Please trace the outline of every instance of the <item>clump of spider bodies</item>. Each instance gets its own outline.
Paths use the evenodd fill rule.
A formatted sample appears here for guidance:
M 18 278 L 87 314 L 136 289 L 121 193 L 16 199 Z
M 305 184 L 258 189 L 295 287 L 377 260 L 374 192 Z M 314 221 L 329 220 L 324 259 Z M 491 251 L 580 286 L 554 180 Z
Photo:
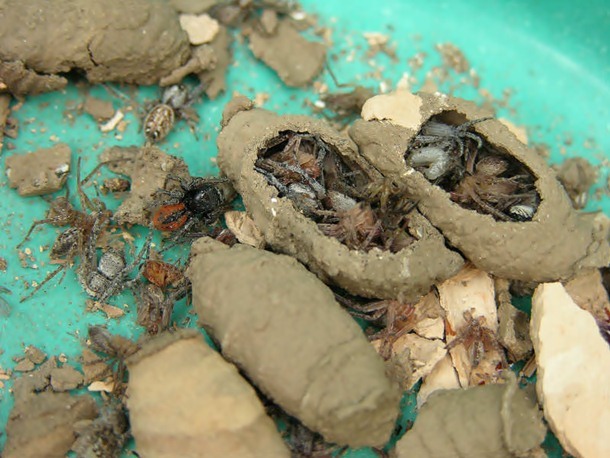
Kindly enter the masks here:
M 429 119 L 414 138 L 405 155 L 406 163 L 422 173 L 432 183 L 449 192 L 452 200 L 467 208 L 489 215 L 500 221 L 530 221 L 536 212 L 539 202 L 539 197 L 535 189 L 533 176 L 526 167 L 515 159 L 493 147 L 485 138 L 473 131 L 475 125 L 494 118 L 482 118 L 453 125 L 449 115 L 459 115 L 455 113 L 446 113 Z
M 541 282 L 569 278 L 582 268 L 605 265 L 610 254 L 607 238 L 607 228 L 592 215 L 583 215 L 575 211 L 568 196 L 545 161 L 520 141 L 500 121 L 493 119 L 473 103 L 444 95 L 423 93 L 415 95 L 404 90 L 370 98 L 363 108 L 363 120 L 356 121 L 349 130 L 350 137 L 358 144 L 360 155 L 387 179 L 395 180 L 417 205 L 417 209 L 443 234 L 447 241 L 480 269 L 506 279 Z
M 331 128 L 326 122 L 303 116 L 280 116 L 267 110 L 249 109 L 250 104 L 242 103 L 243 111 L 235 106 L 236 101 L 228 105 L 223 117 L 224 126 L 218 138 L 218 165 L 242 197 L 247 210 L 269 246 L 274 250 L 294 256 L 325 280 L 335 283 L 352 294 L 373 298 L 392 299 L 401 296 L 406 300 L 416 299 L 427 293 L 432 285 L 455 274 L 462 266 L 462 256 L 446 247 L 442 236 L 403 196 L 395 183 L 382 181 L 381 176 L 362 159 L 354 143 Z

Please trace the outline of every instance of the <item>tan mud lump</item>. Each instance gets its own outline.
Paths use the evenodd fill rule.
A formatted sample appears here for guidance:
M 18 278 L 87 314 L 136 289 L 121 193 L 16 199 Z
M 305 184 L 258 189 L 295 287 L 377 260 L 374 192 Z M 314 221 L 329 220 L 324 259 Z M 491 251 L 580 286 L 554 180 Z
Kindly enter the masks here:
M 128 403 L 132 431 L 138 452 L 147 457 L 195 457 L 204 456 L 219 457 L 254 458 L 260 456 L 275 458 L 290 457 L 289 452 L 252 388 L 238 373 L 234 366 L 226 362 L 204 342 L 202 335 L 194 330 L 184 330 L 170 334 L 163 334 L 150 341 L 137 353 L 126 361 L 129 370 Z
M 447 239 L 454 246 L 479 268 L 500 277 L 517 280 L 542 282 L 570 278 L 581 268 L 607 265 L 610 258 L 610 250 L 607 240 L 608 224 L 601 218 L 577 213 L 573 208 L 569 198 L 553 172 L 541 157 L 521 143 L 502 123 L 493 119 L 471 125 L 472 133 L 487 142 L 512 161 L 516 161 L 532 175 L 539 202 L 530 220 L 521 222 L 496 220 L 493 216 L 469 209 L 451 200 L 451 194 L 427 179 L 424 175 L 406 164 L 405 154 L 424 123 L 434 116 L 442 116 L 444 121 L 456 126 L 483 118 L 489 114 L 480 110 L 473 103 L 447 96 L 421 93 L 416 95 L 403 91 L 377 96 L 367 101 L 362 111 L 363 120 L 358 121 L 351 127 L 349 135 L 357 143 L 365 159 L 386 177 L 395 180 L 405 187 L 421 212 Z
M 192 259 L 187 274 L 193 286 L 193 303 L 201 323 L 219 344 L 224 355 L 238 365 L 259 388 L 290 414 L 298 418 L 309 428 L 321 434 L 326 441 L 353 447 L 382 446 L 390 438 L 398 412 L 399 391 L 386 377 L 383 363 L 354 320 L 337 304 L 331 291 L 293 258 L 241 245 L 229 248 L 212 239 L 202 238 L 193 244 Z
M 165 1 L 129 0 L 109 0 L 103 3 L 86 0 L 32 0 L 25 2 L 18 0 L 8 0 L 0 3 L 0 77 L 14 94 L 34 93 L 59 89 L 67 84 L 67 79 L 53 75 L 81 69 L 90 82 L 115 81 L 139 84 L 153 84 L 182 64 L 189 57 L 189 45 L 186 33 L 181 29 L 176 12 Z M 24 84 L 24 77 L 32 84 Z
M 260 152 L 268 145 L 272 144 L 286 131 L 315 134 L 344 160 L 373 176 L 377 173 L 367 165 L 358 154 L 355 144 L 329 127 L 327 123 L 304 116 L 280 116 L 263 109 L 237 110 L 237 99 L 227 105 L 223 119 L 223 129 L 218 138 L 218 165 L 225 175 L 229 177 L 242 197 L 247 210 L 263 234 L 268 245 L 275 250 L 295 257 L 322 278 L 333 282 L 353 294 L 374 298 L 414 300 L 427 293 L 433 284 L 444 280 L 457 273 L 463 263 L 461 256 L 447 248 L 443 237 L 415 210 L 409 220 L 409 232 L 416 240 L 396 253 L 375 248 L 367 252 L 349 248 L 335 238 L 325 235 L 314 221 L 296 209 L 289 197 L 279 197 L 278 189 L 268 183 L 265 177 L 254 169 Z M 245 108 L 249 107 L 248 101 L 242 100 Z

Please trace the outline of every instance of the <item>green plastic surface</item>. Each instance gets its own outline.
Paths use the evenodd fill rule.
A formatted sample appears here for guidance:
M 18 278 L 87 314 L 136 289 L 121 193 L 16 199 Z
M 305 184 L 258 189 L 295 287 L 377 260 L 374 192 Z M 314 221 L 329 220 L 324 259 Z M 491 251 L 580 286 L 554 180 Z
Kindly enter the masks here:
M 441 60 L 433 48 L 436 43 L 451 42 L 463 50 L 471 65 L 481 77 L 481 86 L 500 99 L 504 90 L 510 89 L 509 109 L 500 109 L 498 114 L 527 127 L 532 142 L 543 142 L 551 146 L 551 162 L 561 162 L 565 157 L 584 156 L 596 165 L 608 163 L 606 153 L 610 148 L 610 57 L 607 52 L 610 41 L 610 10 L 605 0 L 592 0 L 582 3 L 565 0 L 529 1 L 472 0 L 468 1 L 412 1 L 388 0 L 381 2 L 354 0 L 350 2 L 303 0 L 304 9 L 319 14 L 321 24 L 332 26 L 334 45 L 330 51 L 332 67 L 340 82 L 361 82 L 378 90 L 378 81 L 366 76 L 372 69 L 364 56 L 367 48 L 362 32 L 380 32 L 390 35 L 397 48 L 397 62 L 381 54 L 371 59 L 384 67 L 383 75 L 395 83 L 409 70 L 406 60 L 421 50 L 427 53 L 424 67 L 414 75 L 421 84 L 426 71 Z M 19 304 L 19 298 L 27 292 L 23 282 L 42 281 L 53 266 L 48 265 L 48 251 L 39 252 L 39 246 L 53 244 L 58 228 L 42 226 L 25 246 L 31 248 L 34 260 L 22 268 L 16 247 L 33 220 L 44 218 L 48 205 L 42 198 L 20 198 L 14 189 L 9 189 L 3 172 L 0 177 L 0 255 L 8 261 L 7 272 L 0 272 L 0 284 L 13 292 L 4 296 L 12 308 L 9 316 L 0 316 L 0 368 L 11 369 L 16 365 L 13 358 L 22 355 L 25 345 L 35 345 L 50 355 L 66 354 L 70 363 L 76 364 L 89 324 L 106 324 L 111 331 L 135 338 L 143 331 L 135 322 L 135 307 L 129 292 L 110 299 L 112 304 L 125 306 L 126 315 L 118 320 L 107 320 L 103 312 L 87 313 L 84 306 L 86 296 L 78 284 L 73 269 L 60 285 L 54 280 L 30 300 Z M 71 85 L 66 91 L 30 97 L 14 117 L 19 120 L 19 138 L 5 142 L 14 145 L 14 150 L 4 149 L 0 162 L 3 171 L 6 156 L 21 154 L 54 144 L 52 137 L 69 144 L 75 157 L 83 157 L 84 174 L 95 166 L 99 154 L 108 146 L 142 144 L 143 136 L 134 114 L 126 116 L 131 123 L 119 139 L 116 132 L 102 134 L 91 116 L 77 114 L 74 107 L 84 99 L 86 89 Z M 216 156 L 215 141 L 222 109 L 234 91 L 252 96 L 261 91 L 271 95 L 264 107 L 283 113 L 311 113 L 302 103 L 306 96 L 316 101 L 317 96 L 308 90 L 286 88 L 273 72 L 257 61 L 243 43 L 235 42 L 234 47 L 235 64 L 228 73 L 228 92 L 212 102 L 206 99 L 195 106 L 201 117 L 197 140 L 182 121 L 160 146 L 169 153 L 184 157 L 193 175 L 207 176 L 218 172 L 211 158 Z M 0 427 L 4 428 L 12 403 L 9 380 L 0 391 Z M 176 310 L 174 318 L 179 325 L 194 325 L 195 318 L 182 303 Z M 590 198 L 587 211 L 603 210 L 610 215 L 610 200 L 605 193 L 602 198 Z M 110 97 L 102 87 L 93 87 L 90 94 L 114 101 L 115 109 L 124 105 L 120 99 Z M 156 99 L 159 93 L 157 88 L 148 87 L 139 89 L 139 101 Z M 413 394 L 403 400 L 405 414 L 401 424 L 413 419 Z M 560 448 L 552 438 L 544 443 L 551 456 L 560 456 Z M 475 90 L 459 90 L 456 95 L 481 101 Z M 602 170 L 596 187 L 605 187 L 607 170 Z M 373 456 L 370 451 L 349 452 L 351 457 Z M 336 89 L 327 73 L 320 78 Z M 75 191 L 75 178 L 73 174 L 68 182 Z M 110 208 L 116 208 L 117 202 L 107 198 Z M 348 62 L 345 57 L 353 52 L 355 58 Z M 6 438 L 3 434 L 0 438 L 0 450 Z M 88 187 L 88 195 L 94 195 L 94 188 Z

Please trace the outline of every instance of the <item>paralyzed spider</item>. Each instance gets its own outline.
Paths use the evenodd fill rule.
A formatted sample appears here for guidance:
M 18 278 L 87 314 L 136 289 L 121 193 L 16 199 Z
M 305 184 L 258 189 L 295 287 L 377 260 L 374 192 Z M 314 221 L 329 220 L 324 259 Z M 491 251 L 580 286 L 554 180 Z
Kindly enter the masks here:
M 28 238 L 35 227 L 41 224 L 51 224 L 57 226 L 71 226 L 58 235 L 50 250 L 50 264 L 59 264 L 55 270 L 48 273 L 45 279 L 41 282 L 27 295 L 21 298 L 21 303 L 31 297 L 59 273 L 63 271 L 65 276 L 68 267 L 72 265 L 77 257 L 83 254 L 87 245 L 97 243 L 97 237 L 92 234 L 94 226 L 100 227 L 100 232 L 110 222 L 111 212 L 107 211 L 101 203 L 91 201 L 82 190 L 82 185 L 89 179 L 99 166 L 81 182 L 80 175 L 81 162 L 79 157 L 77 165 L 77 186 L 81 208 L 90 210 L 92 213 L 76 210 L 70 202 L 68 193 L 64 196 L 56 198 L 52 203 L 46 219 L 34 222 L 23 241 L 18 246 L 22 245 Z
M 71 449 L 78 457 L 95 458 L 113 458 L 119 456 L 124 444 L 129 437 L 129 422 L 127 416 L 125 407 L 122 402 L 115 399 L 111 399 L 101 408 L 99 416 L 82 428 L 77 428 L 77 438 Z
M 373 301 L 363 304 L 352 298 L 347 298 L 335 292 L 335 297 L 339 303 L 346 307 L 349 313 L 354 316 L 371 322 L 378 326 L 381 325 L 381 330 L 369 335 L 370 340 L 382 339 L 379 353 L 385 360 L 390 358 L 394 342 L 402 336 L 412 331 L 421 320 L 428 317 L 432 318 L 440 315 L 434 300 L 423 301 L 417 305 L 403 302 L 398 300 L 385 300 Z
M 508 160 L 496 155 L 488 155 L 481 158 L 475 165 L 473 160 L 467 164 L 466 175 L 451 194 L 451 199 L 466 207 L 473 209 L 485 214 L 489 214 L 502 221 L 526 221 L 531 220 L 537 207 L 537 195 L 534 188 L 532 175 L 525 173 L 517 174 L 516 170 L 511 170 L 511 165 Z
M 479 316 L 474 318 L 471 311 L 465 311 L 463 315 L 466 323 L 458 332 L 454 339 L 446 345 L 446 349 L 450 350 L 459 345 L 463 345 L 467 352 L 470 361 L 473 368 L 477 368 L 487 352 L 496 351 L 500 357 L 501 368 L 505 368 L 508 364 L 505 356 L 504 351 L 498 341 L 497 335 L 489 328 L 485 326 L 486 321 L 484 316 Z M 449 329 L 448 334 L 453 331 Z
M 124 383 L 125 365 L 124 360 L 139 350 L 139 346 L 130 340 L 119 335 L 113 335 L 105 328 L 101 326 L 89 326 L 88 331 L 89 342 L 92 349 L 97 352 L 106 354 L 111 363 L 111 367 L 116 364 L 116 370 L 113 370 L 114 377 L 114 386 L 113 393 L 122 394 Z
M 182 84 L 169 86 L 164 90 L 160 101 L 149 110 L 144 119 L 144 133 L 148 142 L 153 143 L 158 142 L 165 138 L 171 131 L 176 121 L 176 118 L 185 119 L 194 132 L 194 126 L 199 120 L 196 112 L 189 108 L 199 97 L 204 90 L 204 86 L 202 84 L 198 86 L 189 94 L 188 88 Z
M 441 121 L 433 118 L 424 124 L 407 150 L 405 158 L 408 165 L 423 173 L 429 181 L 439 181 L 453 173 L 461 174 L 460 166 L 466 153 L 471 150 L 478 151 L 483 145 L 483 139 L 478 135 L 470 130 L 473 125 L 491 119 L 487 117 L 466 122 L 456 126 Z
M 82 259 L 77 271 L 78 279 L 85 292 L 99 302 L 104 302 L 112 296 L 134 285 L 139 276 L 140 272 L 132 280 L 127 277 L 148 254 L 152 238 L 152 231 L 150 231 L 141 249 L 132 262 L 127 264 L 124 254 L 113 249 L 106 250 L 98 260 L 96 242 L 104 228 L 97 220 L 92 229 L 89 241 L 83 252 Z
M 169 196 L 154 213 L 152 219 L 153 228 L 163 231 L 178 232 L 178 235 L 184 235 L 198 223 L 209 225 L 217 221 L 220 216 L 226 211 L 235 195 L 235 191 L 228 180 L 224 178 L 204 178 L 196 177 L 188 181 L 176 176 L 169 175 L 168 178 L 179 182 L 181 189 L 171 191 L 161 190 L 157 193 Z

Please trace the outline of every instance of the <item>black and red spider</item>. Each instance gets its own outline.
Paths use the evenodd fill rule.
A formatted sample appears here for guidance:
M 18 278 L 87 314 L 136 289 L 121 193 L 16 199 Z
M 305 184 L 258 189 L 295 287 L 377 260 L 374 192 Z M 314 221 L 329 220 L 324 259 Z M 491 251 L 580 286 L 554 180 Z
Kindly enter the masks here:
M 180 189 L 169 191 L 160 189 L 159 193 L 169 196 L 153 214 L 152 219 L 153 227 L 162 231 L 188 233 L 196 224 L 201 223 L 205 225 L 212 225 L 228 207 L 235 194 L 234 190 L 229 181 L 223 178 L 207 178 L 195 177 L 188 181 L 176 176 L 169 175 L 168 179 L 176 180 L 180 185 Z

